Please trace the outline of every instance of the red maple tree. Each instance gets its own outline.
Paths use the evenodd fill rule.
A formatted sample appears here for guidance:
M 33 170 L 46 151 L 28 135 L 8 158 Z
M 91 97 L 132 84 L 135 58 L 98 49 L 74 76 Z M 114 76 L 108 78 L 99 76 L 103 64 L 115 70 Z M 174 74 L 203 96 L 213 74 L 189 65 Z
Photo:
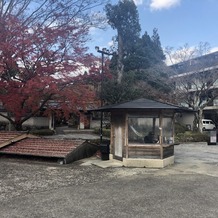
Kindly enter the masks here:
M 90 26 L 88 21 L 82 17 L 84 11 L 97 4 L 97 0 L 93 1 L 87 0 L 76 1 L 82 4 L 77 8 L 74 1 L 63 0 L 59 1 L 48 0 L 40 1 L 31 7 L 36 7 L 35 9 L 27 7 L 29 0 L 19 1 L 10 1 L 15 5 L 5 4 L 1 4 L 0 25 L 0 102 L 7 113 L 0 113 L 0 115 L 10 121 L 18 131 L 22 128 L 22 124 L 31 117 L 37 115 L 42 109 L 46 112 L 59 108 L 66 114 L 72 111 L 87 108 L 88 103 L 93 101 L 94 97 L 93 93 L 90 88 L 86 83 L 86 79 L 81 79 L 80 71 L 84 71 L 82 67 L 90 65 L 90 56 L 86 55 L 86 49 L 85 44 Z M 25 9 L 29 9 L 32 12 L 27 14 Z

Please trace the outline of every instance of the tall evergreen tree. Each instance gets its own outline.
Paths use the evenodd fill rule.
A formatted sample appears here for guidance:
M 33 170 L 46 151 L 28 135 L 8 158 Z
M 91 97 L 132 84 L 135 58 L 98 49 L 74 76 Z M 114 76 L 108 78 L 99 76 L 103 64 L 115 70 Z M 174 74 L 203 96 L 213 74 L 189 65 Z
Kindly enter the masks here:
M 164 91 L 163 82 L 166 75 L 161 73 L 160 67 L 162 64 L 165 73 L 164 62 L 165 57 L 161 45 L 160 38 L 156 27 L 153 31 L 153 35 L 150 37 L 146 31 L 142 36 L 140 36 L 141 28 L 139 22 L 139 17 L 136 5 L 135 5 L 133 0 L 120 0 L 117 5 L 108 4 L 105 9 L 108 21 L 112 28 L 117 30 L 117 54 L 112 57 L 111 64 L 111 70 L 114 76 L 114 79 L 110 81 L 103 81 L 108 84 L 104 86 L 109 89 L 105 89 L 103 94 L 105 100 L 109 103 L 117 103 L 121 101 L 128 100 L 138 97 L 145 97 L 145 92 L 148 97 L 154 97 L 158 93 L 154 89 Z M 112 90 L 115 90 L 112 97 Z M 158 64 L 158 68 L 154 67 Z M 149 94 L 147 87 L 149 88 Z M 168 92 L 168 89 L 164 90 Z
M 154 28 L 152 37 L 149 36 L 147 32 L 146 32 L 141 36 L 143 37 L 139 37 L 134 46 L 134 50 L 127 56 L 125 58 L 123 62 L 124 64 L 124 71 L 127 72 L 131 70 L 138 70 L 150 68 L 156 64 L 162 63 L 165 58 L 163 51 L 161 47 L 160 38 L 156 28 L 155 30 Z
M 139 22 L 139 17 L 138 13 L 137 8 L 133 0 L 120 0 L 117 5 L 115 5 L 107 4 L 105 8 L 108 21 L 112 28 L 117 30 L 118 51 L 117 62 L 117 82 L 121 84 L 122 76 L 123 76 L 124 64 L 123 62 L 126 57 L 127 56 L 131 54 L 135 49 L 135 45 L 137 42 L 139 38 L 141 29 Z

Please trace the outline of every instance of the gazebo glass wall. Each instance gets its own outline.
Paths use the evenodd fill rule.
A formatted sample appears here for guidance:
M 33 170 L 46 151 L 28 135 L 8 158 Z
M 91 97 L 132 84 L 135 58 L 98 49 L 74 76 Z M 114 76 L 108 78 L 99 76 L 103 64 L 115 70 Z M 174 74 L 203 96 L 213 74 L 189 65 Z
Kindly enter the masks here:
M 161 123 L 162 129 L 162 140 L 163 144 L 170 144 L 174 143 L 174 139 L 173 134 L 174 136 L 173 129 L 173 118 L 169 117 L 165 117 L 163 118 L 162 119 L 162 125 Z
M 134 144 L 169 144 L 173 143 L 173 121 L 172 117 L 161 117 L 161 118 L 157 116 L 129 116 L 128 119 L 128 143 L 129 145 Z

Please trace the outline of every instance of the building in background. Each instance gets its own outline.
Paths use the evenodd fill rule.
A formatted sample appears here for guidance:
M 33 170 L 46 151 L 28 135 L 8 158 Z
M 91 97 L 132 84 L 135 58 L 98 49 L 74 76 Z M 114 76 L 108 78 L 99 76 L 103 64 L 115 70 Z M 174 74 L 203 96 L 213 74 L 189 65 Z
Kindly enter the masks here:
M 179 103 L 183 106 L 191 108 L 199 112 L 200 114 L 202 110 L 202 118 L 209 119 L 213 120 L 218 126 L 218 52 L 208 54 L 192 59 L 169 66 L 173 69 L 174 73 L 171 77 L 175 87 L 175 95 L 178 103 Z M 188 114 L 184 115 L 183 113 L 183 117 L 180 118 L 180 121 L 187 125 L 191 125 L 191 129 L 194 119 L 193 115 Z

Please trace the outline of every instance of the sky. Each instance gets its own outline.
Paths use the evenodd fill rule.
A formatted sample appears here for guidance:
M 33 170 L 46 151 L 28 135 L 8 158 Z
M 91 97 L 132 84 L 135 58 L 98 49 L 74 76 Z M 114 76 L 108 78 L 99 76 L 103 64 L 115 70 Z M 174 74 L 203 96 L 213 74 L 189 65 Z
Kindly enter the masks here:
M 139 14 L 139 20 L 143 35 L 146 30 L 151 37 L 154 28 L 157 28 L 159 34 L 162 47 L 164 48 L 168 46 L 178 49 L 187 43 L 191 47 L 195 47 L 201 42 L 205 42 L 209 43 L 212 51 L 218 51 L 218 0 L 133 0 L 137 6 Z M 90 51 L 96 54 L 94 50 L 95 46 L 109 48 L 112 41 L 112 37 L 116 35 L 116 31 L 112 30 L 110 26 L 106 30 L 92 29 L 91 32 L 91 40 L 89 44 Z M 113 5 L 118 3 L 118 0 L 110 0 Z

